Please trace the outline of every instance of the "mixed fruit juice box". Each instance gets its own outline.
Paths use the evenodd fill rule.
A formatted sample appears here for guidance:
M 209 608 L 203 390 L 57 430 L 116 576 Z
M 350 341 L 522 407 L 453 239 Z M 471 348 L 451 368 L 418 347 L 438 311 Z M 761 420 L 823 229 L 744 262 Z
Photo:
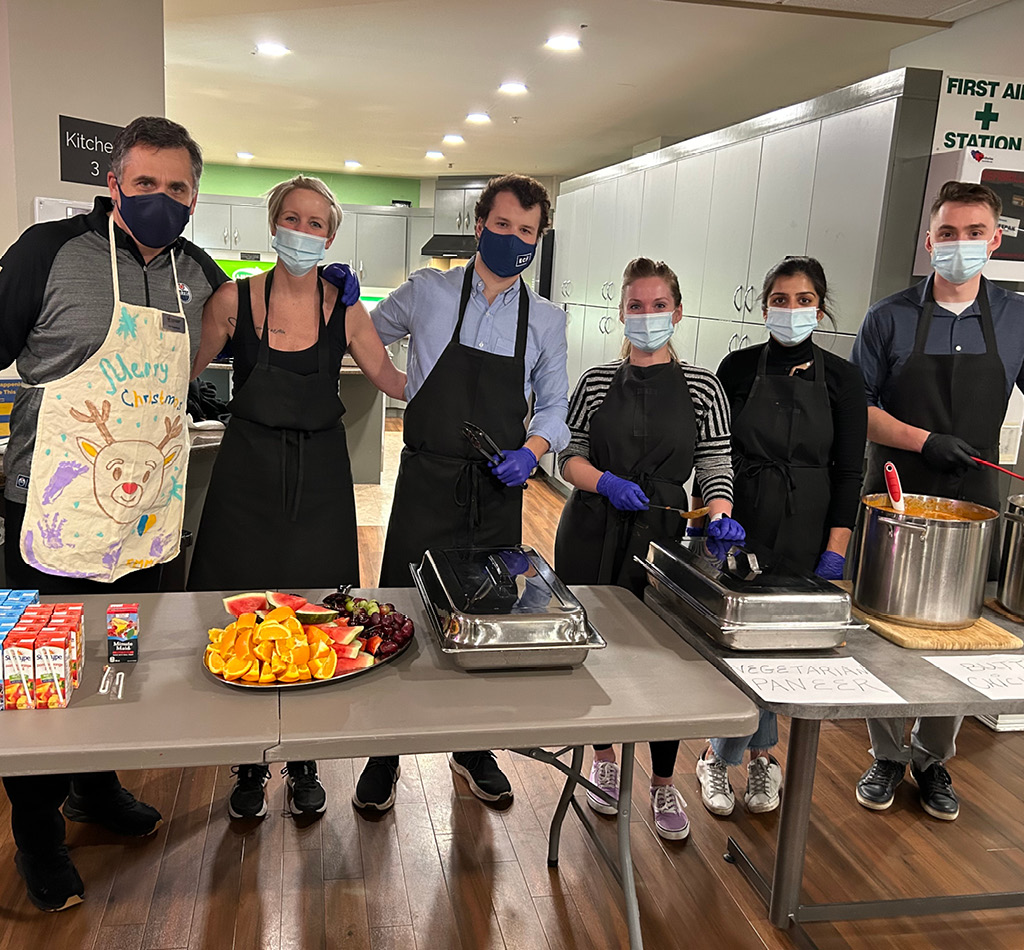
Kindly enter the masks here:
M 133 663 L 138 662 L 139 604 L 111 604 L 107 611 L 108 663 Z
M 35 641 L 35 679 L 34 683 L 35 699 L 35 708 L 40 709 L 66 707 L 69 699 L 71 678 L 70 667 L 71 635 L 67 630 L 47 627 L 37 635 Z
M 70 627 L 72 634 L 71 652 L 70 659 L 72 683 L 73 688 L 78 688 L 81 681 L 84 665 L 84 605 L 80 603 L 70 603 L 54 605 L 51 620 L 52 625 L 60 625 Z
M 3 651 L 4 695 L 5 710 L 26 709 L 35 708 L 34 676 L 34 662 L 36 631 L 20 631 L 12 630 L 5 638 Z

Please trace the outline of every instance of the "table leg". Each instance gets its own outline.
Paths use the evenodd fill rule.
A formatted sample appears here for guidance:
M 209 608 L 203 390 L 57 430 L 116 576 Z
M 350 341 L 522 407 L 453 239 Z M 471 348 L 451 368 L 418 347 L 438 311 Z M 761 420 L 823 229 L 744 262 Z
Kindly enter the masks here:
M 572 756 L 570 770 L 566 777 L 562 792 L 551 821 L 549 836 L 548 867 L 557 867 L 561 826 L 574 793 L 583 759 L 583 746 L 575 746 L 572 750 Z
M 621 749 L 620 780 L 617 821 L 618 860 L 625 906 L 630 948 L 634 950 L 641 950 L 643 946 L 630 841 L 631 795 L 634 767 L 634 743 L 623 743 Z
M 807 835 L 810 815 L 820 727 L 820 721 L 814 720 L 792 719 L 789 733 L 785 786 L 778 834 L 769 911 L 770 922 L 776 927 L 784 929 L 789 927 L 799 904 L 802 886 Z

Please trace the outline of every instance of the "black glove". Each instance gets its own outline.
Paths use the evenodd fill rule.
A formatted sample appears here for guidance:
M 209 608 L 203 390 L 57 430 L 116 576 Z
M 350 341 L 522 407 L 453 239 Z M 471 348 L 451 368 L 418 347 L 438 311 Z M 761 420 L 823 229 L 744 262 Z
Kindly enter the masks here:
M 980 452 L 960 438 L 947 434 L 931 433 L 927 438 L 921 450 L 922 457 L 929 466 L 942 472 L 961 475 L 968 469 L 978 469 L 978 463 L 970 456 L 977 456 Z

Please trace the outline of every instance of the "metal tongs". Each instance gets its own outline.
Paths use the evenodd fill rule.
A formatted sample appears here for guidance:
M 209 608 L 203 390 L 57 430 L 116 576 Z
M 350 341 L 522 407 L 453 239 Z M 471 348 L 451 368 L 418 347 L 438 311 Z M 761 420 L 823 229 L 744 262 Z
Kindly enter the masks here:
M 488 434 L 481 427 L 465 420 L 462 424 L 462 434 L 484 459 L 491 463 L 497 455 L 499 460 L 504 461 L 505 454 Z M 525 483 L 520 487 L 524 490 L 529 486 Z

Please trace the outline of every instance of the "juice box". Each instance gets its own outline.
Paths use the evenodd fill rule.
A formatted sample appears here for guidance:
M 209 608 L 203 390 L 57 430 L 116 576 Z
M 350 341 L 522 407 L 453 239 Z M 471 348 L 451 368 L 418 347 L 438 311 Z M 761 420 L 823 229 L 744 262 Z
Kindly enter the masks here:
M 18 635 L 13 631 L 5 638 L 3 651 L 5 710 L 34 708 L 34 668 L 35 634 L 31 633 Z
M 46 629 L 37 636 L 35 642 L 35 708 L 39 709 L 67 707 L 70 690 L 70 634 L 66 631 Z
M 75 604 L 60 604 L 55 606 L 51 620 L 51 624 L 65 624 L 72 628 L 73 636 L 71 648 L 71 674 L 73 688 L 79 688 L 84 668 L 84 622 L 83 603 Z
M 108 607 L 107 618 L 108 663 L 134 663 L 138 661 L 139 605 L 135 604 L 113 604 Z
M 0 630 L 0 712 L 5 708 L 5 699 L 3 685 L 3 650 L 8 631 L 4 630 Z
M 39 590 L 13 590 L 6 596 L 6 603 L 35 604 L 39 603 Z

